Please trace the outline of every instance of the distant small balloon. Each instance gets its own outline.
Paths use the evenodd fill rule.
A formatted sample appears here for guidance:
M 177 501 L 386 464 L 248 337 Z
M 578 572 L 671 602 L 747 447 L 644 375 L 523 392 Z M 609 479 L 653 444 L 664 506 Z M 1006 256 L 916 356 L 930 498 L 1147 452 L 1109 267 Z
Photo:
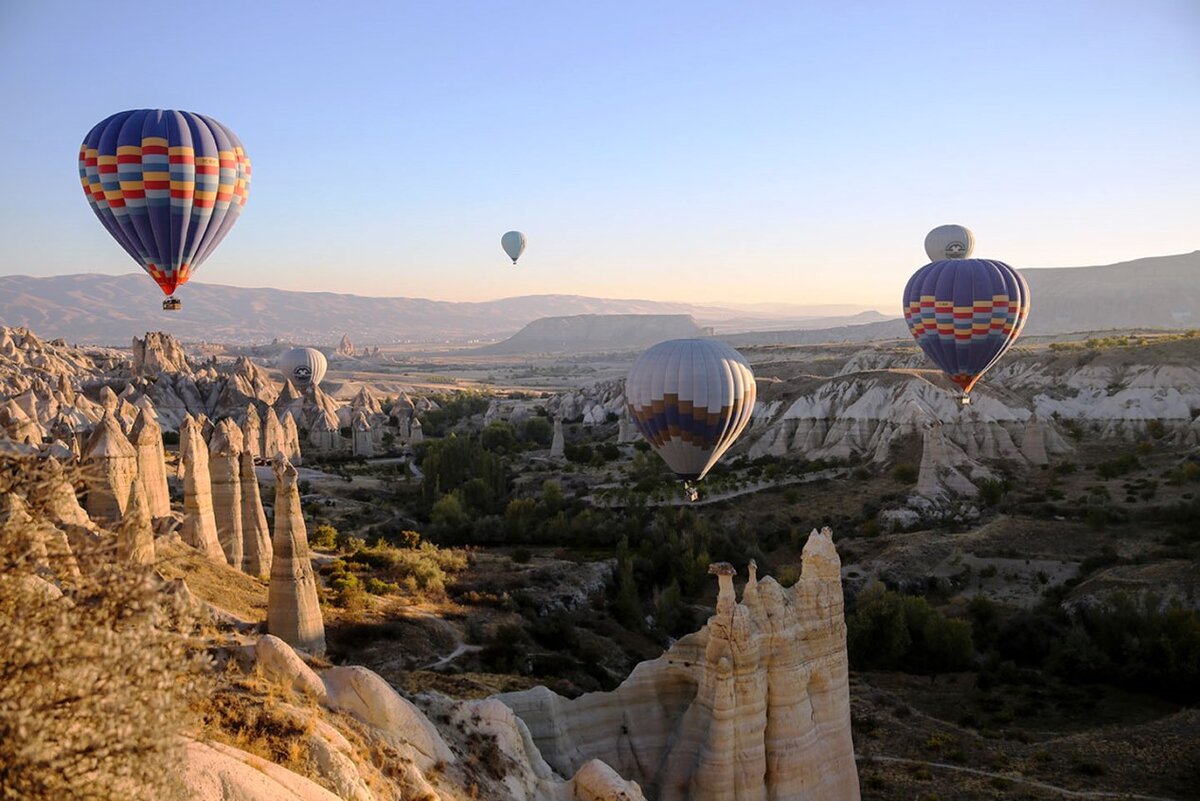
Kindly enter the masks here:
M 327 360 L 323 353 L 313 348 L 296 348 L 284 352 L 278 359 L 278 367 L 285 380 L 289 380 L 300 389 L 319 385 L 327 371 Z
M 514 231 L 505 232 L 501 239 L 501 244 L 504 251 L 512 260 L 515 265 L 527 246 L 527 238 L 525 234 L 519 231 Z
M 975 238 L 973 232 L 964 226 L 953 224 L 939 226 L 930 231 L 925 240 L 925 251 L 931 262 L 947 259 L 965 259 L 971 256 L 975 247 Z

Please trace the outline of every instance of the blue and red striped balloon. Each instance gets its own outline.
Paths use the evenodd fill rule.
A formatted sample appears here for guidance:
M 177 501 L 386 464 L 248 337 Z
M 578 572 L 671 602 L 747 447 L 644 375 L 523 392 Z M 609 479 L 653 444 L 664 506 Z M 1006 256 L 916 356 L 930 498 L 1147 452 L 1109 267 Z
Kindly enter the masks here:
M 1029 285 L 1016 270 L 1003 262 L 985 259 L 951 258 L 934 261 L 919 269 L 910 279 L 904 291 L 904 316 L 910 332 L 927 356 L 962 389 L 965 403 L 975 384 L 1004 354 L 1020 335 L 1030 308 Z
M 250 162 L 240 141 L 234 133 L 211 117 L 189 112 L 145 109 L 119 112 L 98 123 L 87 135 L 79 152 L 79 175 L 90 206 L 108 231 L 169 296 L 186 281 L 222 241 L 236 221 L 247 199 L 251 173 Z

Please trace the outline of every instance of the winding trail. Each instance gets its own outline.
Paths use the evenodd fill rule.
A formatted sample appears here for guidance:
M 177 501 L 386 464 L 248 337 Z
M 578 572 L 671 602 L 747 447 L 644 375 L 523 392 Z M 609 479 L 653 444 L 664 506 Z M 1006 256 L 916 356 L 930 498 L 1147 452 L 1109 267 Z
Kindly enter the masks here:
M 1000 778 L 1010 782 L 1056 793 L 1067 798 L 1092 799 L 1135 799 L 1139 801 L 1175 801 L 1175 799 L 1124 792 L 1094 791 L 1078 791 L 1059 787 L 1035 780 L 1004 773 L 992 772 L 950 764 L 895 757 L 862 755 L 855 754 L 857 761 L 921 766 L 974 775 L 987 778 Z

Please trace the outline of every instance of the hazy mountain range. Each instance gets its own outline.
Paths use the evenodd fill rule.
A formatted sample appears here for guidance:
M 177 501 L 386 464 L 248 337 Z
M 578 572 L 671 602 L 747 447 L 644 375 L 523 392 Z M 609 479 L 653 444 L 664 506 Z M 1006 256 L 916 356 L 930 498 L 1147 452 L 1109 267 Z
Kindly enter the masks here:
M 315 344 L 335 344 L 347 332 L 356 343 L 435 342 L 503 339 L 541 318 L 578 318 L 573 323 L 560 320 L 528 333 L 506 352 L 570 349 L 569 343 L 594 343 L 587 350 L 639 346 L 623 344 L 633 332 L 595 321 L 594 315 L 690 315 L 695 323 L 737 343 L 849 341 L 907 336 L 902 322 L 852 304 L 792 305 L 780 303 L 709 305 L 562 295 L 536 295 L 473 303 L 407 298 L 377 298 L 325 292 L 304 292 L 190 283 L 181 294 L 185 307 L 177 314 L 160 311 L 161 292 L 143 275 L 78 274 L 50 277 L 0 276 L 0 325 L 27 326 L 44 335 L 79 342 L 123 345 L 146 330 L 165 330 L 187 340 L 257 343 L 278 339 Z M 1176 328 L 1200 327 L 1200 251 L 1187 254 L 1147 258 L 1107 266 L 1022 270 L 1030 285 L 1034 303 L 1027 332 L 1036 335 L 1135 327 Z M 606 343 L 602 330 L 612 331 L 614 338 Z
M 360 344 L 494 340 L 510 336 L 528 323 L 543 317 L 589 314 L 690 314 L 702 325 L 724 332 L 786 327 L 820 327 L 887 318 L 860 305 L 802 305 L 770 304 L 769 308 L 712 306 L 631 299 L 612 299 L 567 295 L 523 296 L 484 302 L 452 302 L 403 297 L 383 298 L 324 292 L 304 292 L 190 283 L 180 293 L 184 309 L 171 313 L 161 311 L 162 292 L 144 275 L 78 274 L 48 277 L 0 276 L 0 325 L 27 326 L 47 336 L 95 344 L 128 344 L 131 337 L 149 330 L 164 330 L 186 340 L 261 343 L 278 339 L 311 344 L 336 344 L 345 332 Z

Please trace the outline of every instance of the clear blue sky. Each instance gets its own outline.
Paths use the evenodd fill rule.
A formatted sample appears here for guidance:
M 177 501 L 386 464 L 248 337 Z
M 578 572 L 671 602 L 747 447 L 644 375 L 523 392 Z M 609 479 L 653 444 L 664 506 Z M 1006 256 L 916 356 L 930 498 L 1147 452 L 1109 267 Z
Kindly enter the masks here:
M 128 272 L 134 265 L 94 218 L 78 186 L 75 159 L 82 136 L 101 118 L 124 108 L 174 107 L 211 114 L 240 134 L 254 165 L 250 200 L 235 230 L 196 276 L 202 282 L 462 299 L 551 292 L 701 301 L 864 302 L 893 311 L 905 279 L 923 262 L 922 237 L 935 224 L 958 221 L 975 229 L 981 254 L 1023 267 L 1095 264 L 1200 249 L 1200 2 L 1193 0 L 1010 2 L 424 2 L 64 3 L 51 0 L 0 0 L 0 273 Z M 506 264 L 498 236 L 514 226 L 528 232 L 530 248 L 517 269 Z

